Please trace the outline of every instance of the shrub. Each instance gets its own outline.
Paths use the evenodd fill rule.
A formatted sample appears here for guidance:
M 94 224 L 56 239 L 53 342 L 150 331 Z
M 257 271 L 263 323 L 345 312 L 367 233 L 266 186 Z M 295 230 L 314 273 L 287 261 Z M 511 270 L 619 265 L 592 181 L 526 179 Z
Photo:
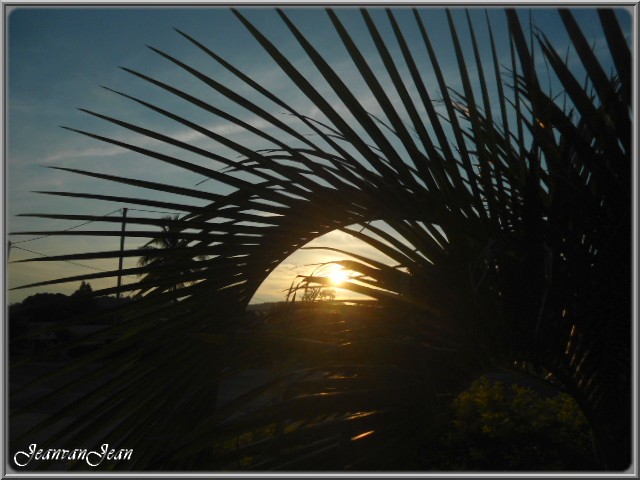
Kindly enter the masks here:
M 551 395 L 515 383 L 507 387 L 501 381 L 493 381 L 484 376 L 474 382 L 469 389 L 463 392 L 453 401 L 450 420 L 445 431 L 427 448 L 427 468 L 449 470 L 590 470 L 598 468 L 593 449 L 590 428 L 585 417 L 574 399 L 564 392 Z

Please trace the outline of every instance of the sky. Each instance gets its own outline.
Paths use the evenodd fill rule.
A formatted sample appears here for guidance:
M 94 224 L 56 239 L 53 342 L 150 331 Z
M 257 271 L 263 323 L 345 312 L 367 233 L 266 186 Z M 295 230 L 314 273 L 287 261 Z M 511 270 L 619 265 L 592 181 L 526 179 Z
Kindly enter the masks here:
M 255 149 L 265 147 L 259 140 L 118 68 L 127 67 L 176 86 L 261 128 L 259 119 L 219 95 L 145 46 L 152 45 L 246 95 L 254 94 L 174 30 L 181 29 L 310 117 L 322 120 L 316 109 L 291 83 L 227 7 L 31 7 L 23 6 L 9 10 L 5 19 L 5 77 L 7 93 L 5 111 L 5 216 L 8 239 L 12 242 L 8 261 L 86 251 L 115 250 L 120 246 L 118 237 L 42 237 L 38 235 L 15 235 L 11 232 L 93 228 L 107 228 L 111 226 L 16 216 L 35 213 L 67 213 L 119 217 L 123 207 L 130 208 L 130 215 L 159 218 L 173 211 L 142 211 L 144 207 L 35 194 L 34 191 L 71 191 L 134 196 L 135 189 L 48 168 L 53 167 L 78 168 L 223 193 L 229 188 L 198 176 L 61 128 L 67 126 L 150 146 L 149 141 L 78 110 L 84 108 L 154 129 L 227 156 L 231 151 L 120 96 L 106 90 L 103 86 L 155 103 Z M 316 7 L 285 8 L 287 15 L 356 93 L 360 101 L 374 114 L 379 111 L 323 10 Z M 266 7 L 241 7 L 240 11 L 274 43 L 339 109 L 338 101 L 272 8 Z M 11 288 L 43 280 L 117 268 L 113 260 L 66 263 L 13 263 L 8 266 L 7 286 Z M 316 250 L 297 251 L 274 271 L 257 293 L 254 302 L 281 300 L 296 275 L 310 273 L 318 263 L 337 259 L 336 255 Z M 444 12 L 440 9 L 421 7 L 422 18 L 435 46 L 451 88 L 459 88 L 455 73 L 457 68 Z M 353 7 L 339 7 L 336 11 L 375 70 L 382 65 L 360 15 Z M 558 51 L 565 51 L 568 40 L 556 12 L 538 7 L 531 11 L 533 23 L 542 27 Z M 331 246 L 383 259 L 385 257 L 343 232 L 334 232 L 313 242 L 311 246 Z M 575 15 L 596 50 L 607 48 L 593 9 L 576 10 Z M 425 55 L 410 10 L 398 7 L 394 10 L 415 55 Z M 27 296 L 43 291 L 70 294 L 80 285 L 76 283 L 9 291 L 8 303 L 20 302 Z M 506 62 L 505 19 L 501 10 L 488 9 L 501 56 Z M 488 54 L 488 39 L 483 9 L 471 10 L 483 56 Z M 391 31 L 382 8 L 373 8 L 372 16 L 386 39 Z M 453 14 L 466 47 L 464 11 L 456 10 Z M 145 239 L 126 238 L 126 248 L 141 247 Z M 90 281 L 94 289 L 110 286 L 114 279 Z M 630 16 L 619 11 L 626 32 L 631 32 Z M 433 72 L 423 71 L 426 82 L 434 81 Z M 136 259 L 129 259 L 124 267 L 134 267 Z M 528 22 L 528 9 L 519 13 Z M 390 80 L 380 72 L 382 85 Z M 200 158 L 188 159 L 211 166 Z M 124 278 L 126 284 L 137 279 Z

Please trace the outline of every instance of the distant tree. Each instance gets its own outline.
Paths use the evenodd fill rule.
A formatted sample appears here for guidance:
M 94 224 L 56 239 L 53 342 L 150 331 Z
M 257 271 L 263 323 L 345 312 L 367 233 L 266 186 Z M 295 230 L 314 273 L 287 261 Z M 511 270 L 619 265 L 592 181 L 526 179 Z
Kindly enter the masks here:
M 318 297 L 322 288 L 321 286 L 307 286 L 303 291 L 302 297 L 302 301 L 305 301 L 310 302 L 315 301 Z
M 74 316 L 92 312 L 96 310 L 97 304 L 91 285 L 87 282 L 82 281 L 78 289 L 69 296 L 59 293 L 51 293 L 45 292 L 32 295 L 24 299 L 22 302 L 11 305 L 9 310 L 9 314 L 12 324 L 17 325 L 27 325 L 28 323 L 57 322 L 62 321 Z
M 91 286 L 88 282 L 82 281 L 79 287 L 72 295 L 72 297 L 85 297 L 93 295 L 93 290 Z
M 335 289 L 331 288 L 322 288 L 318 296 L 319 301 L 320 300 L 334 300 L 336 296 L 336 292 Z
M 73 315 L 80 315 L 92 312 L 96 310 L 97 306 L 96 300 L 94 296 L 92 287 L 88 282 L 82 281 L 79 287 L 69 298 L 69 303 L 70 313 Z
M 324 287 L 320 285 L 309 285 L 304 288 L 302 296 L 302 301 L 306 301 L 310 302 L 315 301 L 320 301 L 331 300 L 335 299 L 336 294 L 335 289 L 329 288 Z
M 153 238 L 140 249 L 147 251 L 138 259 L 138 266 L 167 267 L 173 264 L 175 269 L 152 270 L 144 275 L 145 279 L 161 280 L 164 278 L 173 280 L 169 285 L 160 285 L 158 289 L 172 292 L 172 296 L 177 299 L 177 290 L 192 282 L 180 279 L 197 270 L 196 261 L 205 260 L 206 256 L 200 255 L 186 260 L 189 265 L 185 265 L 185 259 L 177 255 L 177 250 L 188 247 L 188 241 L 179 237 L 180 229 L 174 225 L 179 219 L 178 215 L 162 217 L 164 222 L 161 226 L 162 235 Z
M 25 322 L 56 322 L 68 318 L 70 314 L 70 304 L 68 296 L 60 293 L 38 293 L 28 297 L 19 304 L 13 305 L 10 311 L 10 317 L 18 321 Z

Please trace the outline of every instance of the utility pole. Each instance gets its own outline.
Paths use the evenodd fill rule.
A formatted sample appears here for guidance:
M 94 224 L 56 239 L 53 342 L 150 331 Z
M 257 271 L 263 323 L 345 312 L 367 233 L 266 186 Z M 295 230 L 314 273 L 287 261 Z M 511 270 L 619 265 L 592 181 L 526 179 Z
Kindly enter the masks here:
M 123 207 L 122 218 L 122 222 L 120 244 L 120 251 L 118 272 L 117 289 L 117 293 L 116 298 L 120 299 L 121 291 L 120 293 L 121 285 L 122 274 L 123 264 L 123 257 L 125 237 L 126 217 L 128 209 Z

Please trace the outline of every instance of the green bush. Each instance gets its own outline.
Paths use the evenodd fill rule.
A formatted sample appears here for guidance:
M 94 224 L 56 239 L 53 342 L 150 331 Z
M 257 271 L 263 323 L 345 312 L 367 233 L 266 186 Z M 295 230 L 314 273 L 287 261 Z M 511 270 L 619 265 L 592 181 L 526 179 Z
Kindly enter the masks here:
M 514 383 L 506 388 L 502 382 L 481 377 L 453 401 L 450 420 L 445 431 L 427 446 L 427 468 L 438 470 L 587 470 L 599 469 L 592 445 L 591 430 L 584 415 L 572 397 L 564 393 L 558 393 L 550 396 Z

